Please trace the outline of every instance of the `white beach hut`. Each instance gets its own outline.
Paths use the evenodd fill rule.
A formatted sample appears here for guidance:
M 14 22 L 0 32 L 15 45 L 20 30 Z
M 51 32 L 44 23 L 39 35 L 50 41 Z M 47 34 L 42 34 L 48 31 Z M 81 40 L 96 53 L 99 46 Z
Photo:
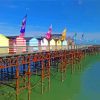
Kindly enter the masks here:
M 41 44 L 42 50 L 48 50 L 49 49 L 48 46 L 48 41 L 45 37 L 41 40 Z

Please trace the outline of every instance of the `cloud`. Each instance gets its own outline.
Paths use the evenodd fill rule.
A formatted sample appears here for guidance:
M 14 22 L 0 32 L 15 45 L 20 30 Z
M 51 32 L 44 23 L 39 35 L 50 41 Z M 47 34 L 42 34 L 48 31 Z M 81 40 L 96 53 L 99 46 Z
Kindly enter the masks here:
M 9 23 L 1 22 L 0 23 L 1 27 L 3 25 L 7 25 Z

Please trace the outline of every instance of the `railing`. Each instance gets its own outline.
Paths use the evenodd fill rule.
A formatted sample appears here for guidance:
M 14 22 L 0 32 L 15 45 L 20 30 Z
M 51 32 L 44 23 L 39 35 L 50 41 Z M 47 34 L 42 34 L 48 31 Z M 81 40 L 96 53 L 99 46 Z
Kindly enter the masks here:
M 21 53 L 31 53 L 36 52 L 49 51 L 61 50 L 65 50 L 78 49 L 82 49 L 87 48 L 93 45 L 77 45 L 71 46 L 65 45 L 61 46 L 57 46 L 51 45 L 53 46 L 16 46 L 12 47 L 14 46 L 6 47 L 0 47 L 0 54 L 9 54 L 16 53 L 14 54 Z

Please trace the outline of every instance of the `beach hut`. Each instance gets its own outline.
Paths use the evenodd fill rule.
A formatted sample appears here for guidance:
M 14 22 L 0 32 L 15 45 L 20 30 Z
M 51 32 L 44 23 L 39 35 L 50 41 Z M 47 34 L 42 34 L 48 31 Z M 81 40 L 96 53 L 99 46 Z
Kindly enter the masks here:
M 48 46 L 48 40 L 44 37 L 41 41 L 41 46 L 42 50 L 48 50 L 49 49 Z
M 9 45 L 9 39 L 5 36 L 2 34 L 0 34 L 0 54 L 5 53 L 9 53 L 9 47 L 8 49 Z
M 52 39 L 56 40 L 55 41 L 55 49 L 61 49 L 61 43 L 60 39 L 62 35 L 63 34 L 52 34 Z
M 57 41 L 57 48 L 58 50 L 62 48 L 61 47 L 62 43 L 60 39 Z
M 9 37 L 9 53 L 11 54 L 12 53 L 16 53 L 16 40 L 17 36 L 7 36 L 8 39 Z
M 19 53 L 26 52 L 26 41 L 24 37 L 16 36 L 7 36 L 9 39 L 9 44 L 10 48 L 9 49 L 9 53 Z
M 62 48 L 64 49 L 68 49 L 68 45 L 67 40 L 64 40 L 62 43 Z
M 55 50 L 55 45 L 56 47 L 55 42 L 55 41 L 56 40 L 52 39 L 50 41 L 50 50 Z
M 35 51 L 41 51 L 41 43 L 42 37 L 34 37 L 29 40 L 29 44 L 30 48 L 33 48 L 30 50 Z
M 31 50 L 34 51 L 38 51 L 38 46 L 39 44 L 37 38 L 34 38 L 33 36 L 33 38 L 29 40 L 29 45 Z
M 62 44 L 64 46 L 68 45 L 67 42 L 67 40 L 64 40 Z
M 28 52 L 31 52 L 41 50 L 41 43 L 42 37 L 25 37 L 26 41 L 27 49 Z
M 16 39 L 16 45 L 17 49 L 16 47 L 16 53 L 19 53 L 26 52 L 26 41 L 24 37 L 18 36 Z

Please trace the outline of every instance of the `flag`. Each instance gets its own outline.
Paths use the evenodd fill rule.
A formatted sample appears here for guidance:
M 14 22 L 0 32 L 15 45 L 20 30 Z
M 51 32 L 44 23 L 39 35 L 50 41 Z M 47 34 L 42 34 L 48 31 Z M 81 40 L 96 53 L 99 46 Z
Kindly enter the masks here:
M 73 37 L 74 42 L 76 43 L 76 39 L 77 33 L 75 33 Z
M 75 38 L 77 35 L 77 33 L 75 33 L 74 36 Z
M 75 33 L 73 37 L 74 41 L 76 39 L 77 33 Z
M 66 31 L 68 30 L 64 29 L 64 31 L 62 33 L 61 40 L 66 40 Z
M 23 37 L 24 37 L 25 33 L 26 21 L 27 16 L 26 14 L 22 21 L 22 25 L 20 31 L 20 36 Z
M 46 39 L 49 40 L 51 39 L 52 28 L 52 24 L 49 28 L 48 32 L 46 34 Z

